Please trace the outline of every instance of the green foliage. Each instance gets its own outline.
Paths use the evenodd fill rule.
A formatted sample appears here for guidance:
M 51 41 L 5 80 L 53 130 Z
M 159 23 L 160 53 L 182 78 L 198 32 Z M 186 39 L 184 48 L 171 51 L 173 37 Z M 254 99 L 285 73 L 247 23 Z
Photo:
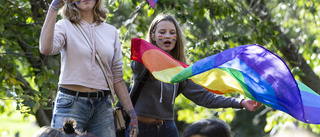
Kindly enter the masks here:
M 49 69 L 43 64 L 47 64 L 42 59 L 43 56 L 39 54 L 38 45 L 39 37 L 42 23 L 40 23 L 45 18 L 44 13 L 40 19 L 41 10 L 45 9 L 39 9 L 39 12 L 31 12 L 31 6 L 28 0 L 17 0 L 9 1 L 5 0 L 0 2 L 0 15 L 6 15 L 1 17 L 0 26 L 0 52 L 1 50 L 0 58 L 0 70 L 1 68 L 0 78 L 1 84 L 0 99 L 15 99 L 18 103 L 17 109 L 25 113 L 34 114 L 41 105 L 45 108 L 48 108 L 47 105 L 50 101 L 49 97 L 51 94 L 51 90 L 57 87 L 58 76 L 52 72 L 54 71 Z M 52 62 L 49 67 L 56 68 Z
M 214 112 L 211 112 L 210 110 L 200 106 L 198 106 L 191 101 L 187 99 L 181 95 L 177 97 L 175 103 L 178 104 L 180 104 L 175 107 L 175 111 L 177 111 L 178 119 L 180 121 L 185 121 L 185 122 L 190 124 L 198 120 L 208 118 L 214 118 Z

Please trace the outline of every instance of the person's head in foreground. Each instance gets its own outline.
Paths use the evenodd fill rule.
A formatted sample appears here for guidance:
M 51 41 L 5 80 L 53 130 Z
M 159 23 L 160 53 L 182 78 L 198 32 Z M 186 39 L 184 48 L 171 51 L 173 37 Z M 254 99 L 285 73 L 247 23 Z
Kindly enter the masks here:
M 206 119 L 204 120 L 200 120 L 188 126 L 186 130 L 184 132 L 182 137 L 230 137 L 230 130 L 228 124 L 223 121 L 219 119 Z
M 46 126 L 43 127 L 38 130 L 33 136 L 34 137 L 97 137 L 97 136 L 91 133 L 81 133 L 76 130 L 75 131 L 76 121 L 72 119 L 67 119 L 69 120 L 66 120 L 63 128 L 59 129 L 54 128 Z

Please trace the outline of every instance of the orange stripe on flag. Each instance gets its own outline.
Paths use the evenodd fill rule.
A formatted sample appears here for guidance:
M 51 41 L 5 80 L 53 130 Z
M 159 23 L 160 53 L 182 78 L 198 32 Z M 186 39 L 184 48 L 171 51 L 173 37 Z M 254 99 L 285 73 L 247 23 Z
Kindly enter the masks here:
M 148 68 L 151 73 L 155 71 L 161 71 L 167 69 L 173 68 L 179 66 L 183 66 L 180 63 L 174 60 L 168 56 L 166 55 L 162 52 L 156 49 L 152 49 L 145 51 L 142 56 L 143 63 L 144 62 L 149 62 L 143 64 Z

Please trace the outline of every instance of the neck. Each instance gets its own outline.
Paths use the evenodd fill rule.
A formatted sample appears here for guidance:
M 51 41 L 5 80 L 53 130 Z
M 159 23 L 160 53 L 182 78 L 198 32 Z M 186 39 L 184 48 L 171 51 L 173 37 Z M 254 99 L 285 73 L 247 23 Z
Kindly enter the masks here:
M 89 12 L 81 12 L 81 16 L 83 20 L 84 20 L 90 24 L 92 24 L 94 21 L 93 11 Z

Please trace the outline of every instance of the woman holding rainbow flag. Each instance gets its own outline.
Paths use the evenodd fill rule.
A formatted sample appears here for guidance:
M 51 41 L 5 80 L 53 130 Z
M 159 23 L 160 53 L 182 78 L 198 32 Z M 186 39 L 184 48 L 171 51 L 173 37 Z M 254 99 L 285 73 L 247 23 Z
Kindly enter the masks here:
M 201 86 L 196 84 L 189 79 L 186 80 L 177 84 L 164 83 L 156 79 L 147 69 L 144 64 L 137 61 L 132 61 L 131 66 L 133 73 L 133 85 L 130 92 L 130 97 L 135 96 L 135 92 L 140 92 L 134 107 L 138 117 L 139 137 L 177 137 L 179 136 L 177 128 L 174 122 L 174 105 L 175 99 L 180 93 L 197 104 L 209 108 L 244 108 L 250 111 L 255 111 L 262 104 L 255 101 L 222 96 L 211 93 Z M 152 22 L 149 28 L 147 36 L 147 41 L 163 50 L 177 60 L 186 64 L 186 60 L 184 50 L 184 45 L 182 33 L 178 23 L 173 16 L 160 14 Z M 145 83 L 143 86 L 139 88 L 140 83 Z

